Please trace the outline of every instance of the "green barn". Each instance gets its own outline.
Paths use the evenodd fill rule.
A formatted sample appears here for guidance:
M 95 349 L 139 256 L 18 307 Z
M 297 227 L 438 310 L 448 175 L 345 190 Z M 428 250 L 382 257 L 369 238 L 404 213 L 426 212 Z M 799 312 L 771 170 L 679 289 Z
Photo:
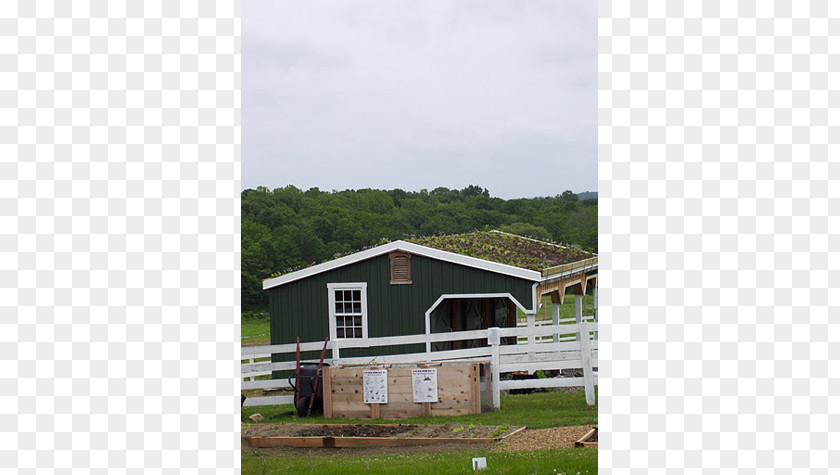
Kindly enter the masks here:
M 484 340 L 429 343 L 422 336 L 433 333 L 516 326 L 517 307 L 533 322 L 542 295 L 549 294 L 554 302 L 559 303 L 570 286 L 578 294 L 585 294 L 587 286 L 593 286 L 597 272 L 597 256 L 576 249 L 494 231 L 457 235 L 435 236 L 391 242 L 263 281 L 263 289 L 269 292 L 271 345 L 294 343 L 297 336 L 303 342 L 356 339 L 361 343 L 367 338 L 418 335 L 417 344 L 384 347 L 341 349 L 341 358 L 463 349 L 486 344 Z M 334 348 L 332 358 L 339 356 Z

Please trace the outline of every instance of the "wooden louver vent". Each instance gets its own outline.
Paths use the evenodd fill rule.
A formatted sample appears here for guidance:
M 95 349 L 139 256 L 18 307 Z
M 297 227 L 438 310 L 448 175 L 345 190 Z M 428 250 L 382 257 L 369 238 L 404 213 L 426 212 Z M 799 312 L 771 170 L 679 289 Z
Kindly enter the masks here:
M 411 284 L 411 255 L 405 252 L 395 251 L 390 254 L 391 284 Z

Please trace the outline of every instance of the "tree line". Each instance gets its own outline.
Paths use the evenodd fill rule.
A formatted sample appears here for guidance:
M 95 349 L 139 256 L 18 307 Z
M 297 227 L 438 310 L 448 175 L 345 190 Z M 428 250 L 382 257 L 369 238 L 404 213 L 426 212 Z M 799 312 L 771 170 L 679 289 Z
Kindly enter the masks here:
M 315 187 L 305 191 L 290 185 L 270 190 L 263 186 L 241 192 L 242 228 L 241 232 L 242 258 L 241 268 L 242 304 L 243 311 L 267 311 L 267 294 L 261 290 L 263 279 L 323 261 L 388 240 L 396 240 L 408 235 L 452 234 L 484 229 L 494 229 L 564 244 L 572 244 L 591 252 L 597 252 L 597 198 L 579 200 L 576 194 L 568 190 L 554 197 L 521 198 L 508 200 L 492 197 L 487 189 L 474 185 L 459 190 L 442 187 L 416 192 L 398 189 L 388 190 L 367 189 L 336 191 L 323 191 Z

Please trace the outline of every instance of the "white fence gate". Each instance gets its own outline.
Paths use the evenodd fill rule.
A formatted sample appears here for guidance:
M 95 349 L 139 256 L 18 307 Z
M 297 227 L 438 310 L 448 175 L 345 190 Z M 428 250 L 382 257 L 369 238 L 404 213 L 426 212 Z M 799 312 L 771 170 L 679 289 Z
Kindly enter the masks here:
M 365 363 L 426 362 L 473 359 L 490 360 L 492 402 L 494 408 L 500 408 L 500 394 L 502 390 L 537 388 L 584 387 L 586 400 L 589 405 L 595 404 L 594 387 L 597 383 L 597 377 L 592 368 L 597 366 L 597 323 L 580 323 L 491 329 L 362 339 L 332 340 L 327 347 L 332 357 L 324 360 L 332 366 L 343 363 Z M 275 362 L 254 360 L 269 357 L 273 354 L 296 354 L 296 344 L 242 347 L 242 359 L 250 362 L 242 364 L 242 389 L 280 389 L 292 387 L 286 379 L 254 379 L 259 376 L 269 375 L 274 371 L 295 370 L 296 361 Z M 386 346 L 458 341 L 486 339 L 489 346 L 464 349 L 363 357 L 340 357 L 341 349 L 382 347 Z M 500 374 L 517 371 L 560 370 L 582 367 L 583 377 L 564 377 L 518 380 L 500 380 Z M 245 406 L 293 404 L 294 395 L 247 398 Z M 323 349 L 324 341 L 300 343 L 301 352 L 319 352 Z M 518 344 L 502 345 L 502 338 L 514 337 Z

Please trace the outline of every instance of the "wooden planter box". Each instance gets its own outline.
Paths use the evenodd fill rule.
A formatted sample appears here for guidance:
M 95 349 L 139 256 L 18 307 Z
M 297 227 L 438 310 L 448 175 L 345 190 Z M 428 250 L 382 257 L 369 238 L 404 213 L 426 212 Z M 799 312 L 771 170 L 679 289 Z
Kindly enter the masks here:
M 360 365 L 343 365 L 323 368 L 324 417 L 329 418 L 343 418 L 396 419 L 421 416 L 450 416 L 482 413 L 482 399 L 481 362 L 469 361 L 454 361 L 431 363 L 403 363 Z M 412 379 L 412 369 L 437 368 L 438 401 L 419 403 L 414 402 Z M 384 404 L 366 404 L 364 400 L 363 371 L 370 369 L 387 369 L 387 386 L 388 402 Z
M 597 435 L 598 431 L 598 426 L 596 425 L 582 437 L 575 442 L 575 447 L 598 447 L 598 441 L 591 442 L 587 441 L 592 437 Z

